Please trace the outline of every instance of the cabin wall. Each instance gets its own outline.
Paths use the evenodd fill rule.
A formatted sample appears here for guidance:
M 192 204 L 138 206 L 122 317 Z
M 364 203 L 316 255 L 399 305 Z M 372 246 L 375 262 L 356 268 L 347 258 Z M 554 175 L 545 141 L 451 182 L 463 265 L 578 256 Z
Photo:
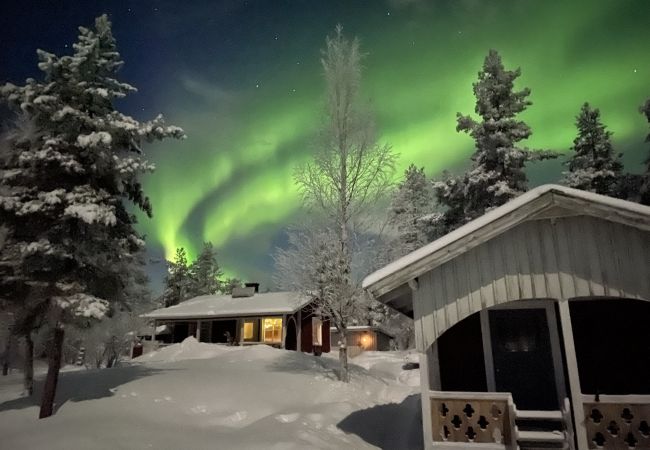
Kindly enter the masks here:
M 577 297 L 603 296 L 650 300 L 650 276 L 641 276 L 650 273 L 650 232 L 589 216 L 574 216 L 549 219 L 542 219 L 525 222 L 439 266 L 418 278 L 418 288 L 414 293 L 414 308 L 417 331 L 423 333 L 417 349 L 424 352 L 448 328 L 473 313 L 492 306 L 521 299 L 546 298 L 565 299 Z
M 377 332 L 377 341 L 376 350 L 381 351 L 387 351 L 391 350 L 391 337 L 381 332 Z

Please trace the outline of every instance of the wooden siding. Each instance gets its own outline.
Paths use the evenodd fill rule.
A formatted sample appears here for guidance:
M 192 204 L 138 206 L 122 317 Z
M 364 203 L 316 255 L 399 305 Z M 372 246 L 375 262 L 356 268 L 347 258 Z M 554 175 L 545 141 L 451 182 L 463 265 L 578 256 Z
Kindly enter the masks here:
M 429 347 L 444 331 L 471 314 L 495 305 L 522 299 L 543 298 L 566 299 L 577 297 L 603 296 L 650 300 L 650 232 L 625 225 L 589 216 L 571 216 L 527 221 L 457 256 L 419 277 L 419 286 L 414 295 L 417 326 L 422 333 L 420 352 Z

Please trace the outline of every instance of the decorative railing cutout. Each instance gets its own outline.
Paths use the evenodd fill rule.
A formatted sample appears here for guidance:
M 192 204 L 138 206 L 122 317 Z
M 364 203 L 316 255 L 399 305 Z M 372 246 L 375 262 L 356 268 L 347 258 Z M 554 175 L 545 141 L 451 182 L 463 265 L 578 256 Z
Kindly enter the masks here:
M 598 403 L 590 396 L 583 395 L 583 402 L 585 414 L 585 425 L 590 449 L 650 449 L 650 396 L 614 396 L 600 395 Z

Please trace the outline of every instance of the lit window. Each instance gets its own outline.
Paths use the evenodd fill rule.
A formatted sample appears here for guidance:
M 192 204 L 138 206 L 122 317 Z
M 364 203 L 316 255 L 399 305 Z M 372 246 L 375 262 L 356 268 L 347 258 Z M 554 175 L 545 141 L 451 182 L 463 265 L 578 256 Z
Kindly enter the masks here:
M 263 321 L 264 338 L 264 342 L 273 343 L 281 343 L 282 339 L 282 318 L 264 318 Z
M 315 346 L 322 346 L 322 328 L 323 324 L 321 319 L 312 316 L 312 344 Z
M 254 323 L 251 321 L 248 321 L 244 322 L 244 329 L 243 336 L 245 340 L 249 340 L 253 339 L 254 331 Z

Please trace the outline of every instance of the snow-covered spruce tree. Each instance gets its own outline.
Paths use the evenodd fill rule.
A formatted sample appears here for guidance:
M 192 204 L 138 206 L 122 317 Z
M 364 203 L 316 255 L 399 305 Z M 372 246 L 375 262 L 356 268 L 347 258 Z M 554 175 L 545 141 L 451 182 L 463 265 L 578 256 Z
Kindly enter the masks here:
M 49 351 L 49 367 L 42 398 L 40 417 L 51 416 L 60 365 L 65 324 L 100 319 L 107 313 L 114 297 L 106 292 L 117 292 L 125 275 L 124 264 L 145 245 L 134 229 L 135 216 L 126 209 L 127 201 L 151 216 L 151 206 L 137 177 L 154 167 L 141 157 L 141 144 L 171 137 L 182 138 L 181 128 L 166 126 L 161 116 L 149 122 L 142 123 L 117 111 L 112 102 L 136 90 L 131 86 L 117 80 L 116 75 L 122 64 L 107 16 L 96 18 L 94 29 L 82 28 L 72 56 L 59 56 L 40 50 L 38 67 L 44 74 L 43 80 L 28 79 L 23 87 L 8 83 L 0 89 L 0 97 L 12 109 L 25 115 L 33 128 L 30 135 L 20 135 L 9 142 L 7 154 L 3 156 L 0 198 L 1 221 L 9 230 L 2 253 L 2 264 L 19 286 L 24 286 L 27 293 L 21 300 L 28 301 L 27 309 L 46 307 L 45 316 L 52 334 Z
M 392 259 L 400 257 L 424 245 L 434 239 L 437 233 L 430 224 L 431 215 L 435 214 L 433 189 L 424 172 L 424 168 L 418 168 L 412 163 L 405 171 L 403 180 L 399 184 L 393 195 L 389 211 L 389 222 L 395 226 L 397 234 L 396 238 L 390 245 Z
M 648 156 L 645 162 L 646 165 L 645 170 L 641 177 L 640 200 L 641 204 L 650 205 L 650 150 Z M 644 114 L 649 124 L 650 124 L 650 97 L 640 109 L 641 113 Z M 645 140 L 646 143 L 650 143 L 650 134 L 648 134 Z
M 189 298 L 191 283 L 189 268 L 185 249 L 181 247 L 176 249 L 175 257 L 173 261 L 167 261 L 168 271 L 165 281 L 165 285 L 163 295 L 164 306 L 167 307 L 175 305 Z
M 221 282 L 220 279 L 223 275 L 216 258 L 216 252 L 211 242 L 205 242 L 201 251 L 195 260 L 190 264 L 189 269 L 190 282 L 189 297 L 213 294 L 217 293 L 220 289 Z
M 467 172 L 459 176 L 451 176 L 446 174 L 444 179 L 433 184 L 439 203 L 447 209 L 441 219 L 443 228 L 448 232 L 521 194 L 528 189 L 525 167 L 528 162 L 558 157 L 555 153 L 547 151 L 534 151 L 517 146 L 519 142 L 531 136 L 532 131 L 526 123 L 517 119 L 517 115 L 525 110 L 532 103 L 527 99 L 531 92 L 527 87 L 515 92 L 513 83 L 520 75 L 520 68 L 513 71 L 504 68 L 500 55 L 494 50 L 490 50 L 478 75 L 478 81 L 473 84 L 473 91 L 476 98 L 475 112 L 480 116 L 480 122 L 458 112 L 457 117 L 457 131 L 467 133 L 475 140 L 475 151 L 471 158 L 473 164 Z
M 575 188 L 613 197 L 619 197 L 622 190 L 623 166 L 620 160 L 621 155 L 615 153 L 611 140 L 611 133 L 601 121 L 600 112 L 597 108 L 593 108 L 585 102 L 576 118 L 576 126 L 578 130 L 578 135 L 574 140 L 571 149 L 573 153 L 564 164 L 568 167 L 568 171 L 563 173 L 562 183 L 570 187 Z
M 388 191 L 394 169 L 395 156 L 390 146 L 377 144 L 374 123 L 367 111 L 363 110 L 360 98 L 361 72 L 361 55 L 358 41 L 346 39 L 339 24 L 333 36 L 328 36 L 321 60 L 326 83 L 326 116 L 323 122 L 321 138 L 312 161 L 299 167 L 295 177 L 306 207 L 312 208 L 333 223 L 337 254 L 327 264 L 335 264 L 329 270 L 323 290 L 328 295 L 318 296 L 322 311 L 328 314 L 341 336 L 345 336 L 350 317 L 339 313 L 341 306 L 358 300 L 362 295 L 357 281 L 353 280 L 351 269 L 352 256 L 350 247 L 351 231 L 367 207 Z M 349 382 L 347 367 L 347 349 L 343 344 L 339 353 L 341 364 L 340 379 Z

